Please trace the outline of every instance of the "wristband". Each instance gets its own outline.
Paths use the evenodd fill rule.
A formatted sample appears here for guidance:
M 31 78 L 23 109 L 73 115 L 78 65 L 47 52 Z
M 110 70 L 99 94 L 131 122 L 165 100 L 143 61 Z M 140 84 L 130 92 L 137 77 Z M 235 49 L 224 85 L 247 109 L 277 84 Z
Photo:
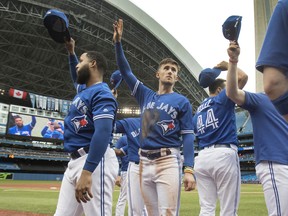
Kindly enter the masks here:
M 183 172 L 186 173 L 194 174 L 194 172 L 193 168 L 188 166 L 184 166 L 183 168 Z
M 230 62 L 233 64 L 237 64 L 238 62 L 238 60 L 235 60 L 229 59 L 229 63 Z

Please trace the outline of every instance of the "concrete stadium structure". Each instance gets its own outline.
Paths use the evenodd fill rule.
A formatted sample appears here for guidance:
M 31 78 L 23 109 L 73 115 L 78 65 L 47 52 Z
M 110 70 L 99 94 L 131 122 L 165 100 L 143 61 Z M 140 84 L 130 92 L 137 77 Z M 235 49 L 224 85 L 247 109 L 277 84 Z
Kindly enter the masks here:
M 264 38 L 269 21 L 274 8 L 277 2 L 277 0 L 254 0 L 254 10 L 255 30 L 255 55 L 256 62 L 260 51 L 261 49 Z M 260 92 L 264 91 L 263 84 L 263 77 L 262 73 L 256 72 L 256 80 L 255 78 L 256 84 L 256 92 Z

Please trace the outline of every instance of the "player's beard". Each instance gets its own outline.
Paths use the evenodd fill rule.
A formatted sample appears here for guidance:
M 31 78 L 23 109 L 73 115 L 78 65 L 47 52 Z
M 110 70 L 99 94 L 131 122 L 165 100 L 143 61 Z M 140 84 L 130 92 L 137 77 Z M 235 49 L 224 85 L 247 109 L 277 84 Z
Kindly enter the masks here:
M 22 128 L 23 127 L 23 123 L 19 123 L 21 124 L 16 124 L 18 128 Z
M 79 84 L 86 84 L 89 80 L 91 75 L 90 74 L 89 67 L 88 63 L 87 65 L 85 65 L 80 69 L 78 70 L 78 74 L 76 82 Z

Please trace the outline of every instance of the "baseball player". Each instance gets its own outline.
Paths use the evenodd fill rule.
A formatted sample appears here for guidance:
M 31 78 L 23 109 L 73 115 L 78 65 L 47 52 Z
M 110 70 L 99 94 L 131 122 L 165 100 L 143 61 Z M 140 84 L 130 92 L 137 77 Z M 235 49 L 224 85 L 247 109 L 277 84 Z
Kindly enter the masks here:
M 117 120 L 114 129 L 114 133 L 121 133 L 126 134 L 127 138 L 127 145 L 117 152 L 115 153 L 122 156 L 128 154 L 128 159 L 129 161 L 127 173 L 128 201 L 128 216 L 146 216 L 147 212 L 140 189 L 139 159 L 139 155 L 138 153 L 140 146 L 139 140 L 140 132 L 140 118 L 126 118 L 121 120 Z M 119 70 L 113 72 L 110 79 L 110 82 L 113 88 L 112 93 L 116 99 L 118 95 L 118 88 L 123 79 L 121 74 Z
M 264 90 L 275 106 L 280 113 L 288 122 L 288 62 L 287 64 L 288 54 L 287 50 L 288 48 L 288 39 L 287 41 L 288 33 L 288 0 L 279 0 L 277 4 L 271 17 L 260 53 L 256 65 L 257 70 L 263 73 L 263 78 Z
M 116 206 L 115 215 L 116 216 L 124 216 L 126 204 L 127 196 L 127 170 L 129 161 L 128 160 L 128 156 L 123 149 L 125 147 L 128 145 L 127 142 L 127 136 L 125 135 L 121 137 L 120 137 L 115 145 L 115 147 L 114 151 L 117 150 L 118 150 L 125 154 L 120 156 L 119 154 L 119 159 L 121 162 L 121 168 L 120 175 L 117 176 L 116 183 L 120 188 L 121 186 L 120 192 Z M 118 156 L 117 153 L 115 154 Z
M 209 97 L 203 100 L 196 112 L 193 119 L 195 134 L 198 139 L 198 143 L 200 150 L 197 157 L 195 157 L 195 174 L 197 181 L 197 185 L 201 210 L 199 215 L 215 215 L 216 203 L 218 197 L 220 202 L 220 215 L 236 216 L 240 197 L 240 168 L 238 154 L 238 147 L 237 132 L 234 113 L 235 103 L 226 96 L 226 81 L 222 79 L 216 78 L 222 70 L 227 70 L 229 64 L 223 61 L 215 67 L 202 70 L 199 76 L 199 83 L 204 88 L 209 87 Z M 238 79 L 239 87 L 243 88 L 247 81 L 247 75 L 239 68 Z
M 129 161 L 127 173 L 128 177 L 127 176 L 128 194 L 128 216 L 136 216 L 147 215 L 147 211 L 144 206 L 144 202 L 141 194 L 140 187 L 139 159 L 139 155 L 138 153 L 140 145 L 139 143 L 140 127 L 140 118 L 126 118 L 121 120 L 117 120 L 114 131 L 116 133 L 125 133 L 127 137 L 128 148 L 127 149 L 128 159 Z
M 21 116 L 17 115 L 13 115 L 15 126 L 9 128 L 8 133 L 9 134 L 25 136 L 31 136 L 32 130 L 35 127 L 36 123 L 36 117 L 32 115 L 32 117 L 31 115 L 32 121 L 28 124 L 24 125 L 23 121 Z
M 193 175 L 194 150 L 193 145 L 194 139 L 192 121 L 192 108 L 187 98 L 173 91 L 173 88 L 178 78 L 179 65 L 175 60 L 168 58 L 162 60 L 159 65 L 156 75 L 159 81 L 159 87 L 157 92 L 155 92 L 144 85 L 134 76 L 123 52 L 121 41 L 123 30 L 123 20 L 120 19 L 114 23 L 114 32 L 113 39 L 115 43 L 116 57 L 118 66 L 123 78 L 128 85 L 139 104 L 142 113 L 141 118 L 141 133 L 139 155 L 140 153 L 140 183 L 142 195 L 149 215 L 157 216 L 158 215 L 178 215 L 180 204 L 181 180 L 182 169 L 180 159 L 180 147 L 182 143 L 180 139 L 182 134 L 184 149 L 184 166 L 188 166 L 184 169 L 185 174 L 184 179 L 185 190 L 189 191 L 195 188 L 195 180 Z
M 239 45 L 232 41 L 227 51 L 230 58 L 234 63 L 230 63 L 227 76 L 227 93 L 228 97 L 240 106 L 249 111 L 251 117 L 253 128 L 254 149 L 256 169 L 256 173 L 258 178 L 262 184 L 267 208 L 269 216 L 276 215 L 288 215 L 288 184 L 287 180 L 288 176 L 288 124 L 282 116 L 277 111 L 265 93 L 252 93 L 238 89 L 237 76 L 237 64 L 240 51 Z
M 118 169 L 118 162 L 114 151 L 109 145 L 112 140 L 112 134 L 116 111 L 117 111 L 117 103 L 107 84 L 102 82 L 107 66 L 106 59 L 100 53 L 92 51 L 86 52 L 81 55 L 79 63 L 74 51 L 75 46 L 75 42 L 71 37 L 71 41 L 66 41 L 66 45 L 69 55 L 70 70 L 77 93 L 70 107 L 69 112 L 64 121 L 65 130 L 64 137 L 64 149 L 70 153 L 71 157 L 63 178 L 56 211 L 55 216 L 81 216 L 83 213 L 88 216 L 101 215 L 112 215 L 112 196 Z

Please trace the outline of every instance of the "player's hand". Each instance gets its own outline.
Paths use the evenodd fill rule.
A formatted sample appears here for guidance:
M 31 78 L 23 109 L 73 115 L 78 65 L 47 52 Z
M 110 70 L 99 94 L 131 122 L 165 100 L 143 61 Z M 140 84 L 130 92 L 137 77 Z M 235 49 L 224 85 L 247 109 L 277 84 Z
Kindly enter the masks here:
M 120 149 L 118 149 L 114 148 L 114 153 L 115 151 L 116 156 L 121 157 L 125 156 L 124 152 Z
M 117 186 L 121 187 L 121 176 L 117 176 L 115 183 Z
M 189 173 L 184 173 L 184 175 L 183 182 L 185 191 L 189 191 L 194 190 L 196 186 L 196 182 L 193 174 Z
M 118 95 L 118 91 L 113 88 L 111 91 L 114 97 L 117 99 Z
M 81 201 L 85 203 L 88 201 L 90 201 L 93 196 L 91 191 L 92 179 L 92 173 L 86 170 L 83 170 L 79 179 L 76 184 L 75 195 L 77 202 L 79 202 L 80 204 Z
M 123 21 L 122 19 L 118 19 L 118 21 L 115 21 L 113 25 L 114 30 L 113 37 L 113 41 L 114 43 L 119 42 L 121 42 L 123 30 Z
M 240 48 L 238 42 L 234 41 L 230 41 L 229 48 L 227 50 L 228 56 L 229 56 L 231 60 L 236 61 L 238 61 L 238 58 L 240 54 Z
M 65 40 L 65 44 L 66 48 L 70 55 L 74 55 L 75 53 L 75 41 L 72 37 L 70 40 L 70 41 Z
M 228 70 L 228 62 L 226 61 L 222 61 L 213 68 L 221 69 L 219 70 L 224 71 Z

